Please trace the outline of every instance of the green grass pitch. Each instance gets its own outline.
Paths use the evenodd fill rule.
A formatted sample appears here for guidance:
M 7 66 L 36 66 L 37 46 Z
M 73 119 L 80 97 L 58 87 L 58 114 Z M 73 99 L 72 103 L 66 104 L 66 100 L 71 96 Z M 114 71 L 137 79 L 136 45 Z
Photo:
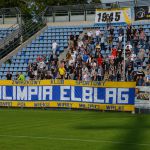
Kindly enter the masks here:
M 138 115 L 140 114 L 133 115 L 129 113 L 102 112 L 86 111 L 54 110 L 14 109 L 4 109 L 0 108 L 0 150 L 150 150 L 150 115 Z

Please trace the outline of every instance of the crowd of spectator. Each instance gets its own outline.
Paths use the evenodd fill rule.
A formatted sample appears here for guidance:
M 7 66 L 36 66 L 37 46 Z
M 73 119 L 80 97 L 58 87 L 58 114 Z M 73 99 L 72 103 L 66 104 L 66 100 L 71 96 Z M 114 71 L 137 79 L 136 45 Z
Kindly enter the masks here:
M 116 46 L 113 45 L 114 39 L 114 27 L 112 26 L 107 27 L 105 31 L 100 31 L 99 27 L 95 30 L 90 29 L 81 37 L 77 39 L 75 35 L 70 35 L 70 40 L 69 47 L 70 51 L 67 54 L 65 62 L 65 67 L 66 73 L 64 78 L 71 79 L 89 81 L 99 81 L 103 80 L 116 81 L 123 81 L 125 78 L 125 81 L 136 81 L 137 85 L 140 86 L 150 85 L 150 57 L 149 59 L 150 51 L 150 42 L 142 26 L 138 30 L 129 24 L 125 30 L 125 58 L 124 55 L 124 30 L 121 26 L 118 30 L 118 35 L 117 42 Z M 147 65 L 145 62 L 145 51 L 147 50 L 149 51 Z M 108 55 L 107 53 L 108 50 Z
M 59 62 L 57 52 L 58 44 L 54 41 L 52 45 L 52 53 L 48 56 L 38 56 L 34 63 L 29 64 L 28 69 L 28 75 L 31 80 L 38 79 L 42 80 L 43 79 L 67 79 L 87 81 L 100 81 L 104 80 L 111 81 L 123 81 L 125 78 L 125 81 L 136 81 L 138 86 L 150 86 L 150 57 L 149 59 L 150 51 L 150 42 L 148 37 L 141 26 L 140 28 L 136 29 L 132 26 L 128 25 L 125 30 L 122 26 L 117 30 L 118 34 L 117 43 L 114 47 L 115 36 L 114 31 L 114 27 L 110 25 L 106 27 L 106 29 L 102 31 L 99 28 L 95 29 L 89 29 L 84 33 L 78 36 L 71 33 L 68 44 L 68 51 L 65 58 Z M 147 50 L 149 51 L 147 64 L 145 62 L 145 51 Z M 125 49 L 125 55 L 124 52 L 124 40 L 126 42 Z M 124 34 L 126 38 L 124 39 Z

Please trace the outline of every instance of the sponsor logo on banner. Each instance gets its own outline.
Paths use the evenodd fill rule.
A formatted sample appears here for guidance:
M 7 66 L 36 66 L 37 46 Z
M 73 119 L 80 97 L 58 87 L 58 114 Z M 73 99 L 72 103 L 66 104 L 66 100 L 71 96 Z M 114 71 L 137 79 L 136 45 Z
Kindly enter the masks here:
M 150 7 L 148 6 L 139 6 L 141 7 L 136 7 L 134 8 L 135 14 L 135 21 L 140 20 L 149 20 L 150 18 Z
M 135 90 L 136 91 L 135 96 L 135 107 L 138 108 L 150 109 L 150 87 L 146 86 L 137 86 Z
M 95 23 L 126 23 L 130 24 L 131 22 L 131 9 L 129 8 L 123 8 L 121 9 L 110 9 L 112 10 L 108 9 L 110 10 L 100 9 L 96 9 Z
M 22 108 L 24 107 L 31 108 L 29 107 L 34 108 L 66 108 L 77 109 L 81 109 L 98 110 L 104 110 L 121 111 L 134 111 L 134 105 L 123 105 L 107 104 L 90 103 L 76 102 L 62 102 L 52 101 L 48 102 L 44 101 L 40 101 L 36 102 L 32 101 L 29 102 L 25 101 L 0 101 L 0 106 L 3 107 L 22 107 Z
M 150 101 L 150 87 L 146 86 L 137 86 L 136 89 L 135 101 L 136 99 L 137 101 L 139 100 L 143 101 L 142 100 Z

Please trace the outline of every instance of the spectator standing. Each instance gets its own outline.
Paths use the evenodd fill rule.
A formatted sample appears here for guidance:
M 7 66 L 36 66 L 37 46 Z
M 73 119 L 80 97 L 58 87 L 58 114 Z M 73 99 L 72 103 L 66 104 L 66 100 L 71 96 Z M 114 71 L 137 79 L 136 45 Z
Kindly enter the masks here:
M 146 86 L 150 86 L 150 70 L 148 69 L 146 73 L 145 78 Z
M 99 56 L 97 59 L 98 66 L 102 66 L 103 60 L 102 55 L 100 53 Z
M 101 50 L 105 50 L 105 39 L 104 34 L 101 34 L 100 45 L 101 43 Z
M 137 80 L 137 86 L 144 86 L 145 85 L 144 78 L 143 79 L 142 75 L 140 75 Z
M 127 38 L 127 42 L 130 42 L 131 39 L 132 29 L 131 25 L 128 25 L 126 30 Z
M 118 41 L 118 49 L 122 49 L 122 46 L 123 38 L 122 34 L 119 34 Z
M 87 63 L 89 57 L 86 52 L 85 52 L 82 58 L 83 62 Z
M 93 33 L 90 29 L 87 34 L 88 36 L 88 41 L 90 42 L 91 41 L 93 36 Z
M 12 80 L 12 73 L 11 75 L 10 71 L 8 71 L 6 76 L 7 80 Z
M 99 43 L 100 41 L 100 37 L 101 31 L 97 28 L 96 32 L 95 30 L 96 39 L 96 43 Z
M 133 45 L 134 53 L 137 55 L 139 51 L 138 48 L 139 38 L 139 34 L 137 30 L 135 30 L 135 32 L 133 40 Z
M 111 25 L 109 31 L 112 38 L 113 40 L 114 34 L 114 27 L 112 26 Z
M 69 50 L 66 55 L 66 59 L 67 61 L 71 59 L 71 54 Z
M 146 40 L 146 35 L 144 31 L 142 30 L 140 33 L 139 38 L 141 46 L 143 47 Z
M 124 31 L 122 27 L 123 26 L 120 26 L 118 32 L 119 35 L 123 36 L 124 35 Z
M 39 54 L 36 59 L 37 62 L 39 62 L 43 60 L 41 56 L 40 58 Z
M 55 41 L 53 41 L 52 45 L 52 49 L 54 56 L 56 54 L 56 50 L 58 46 L 57 42 Z
M 97 80 L 99 81 L 103 80 L 103 69 L 101 65 L 99 65 L 97 69 Z
M 96 81 L 97 80 L 97 76 L 96 67 L 92 67 L 91 72 L 91 77 L 92 81 Z
M 74 36 L 71 32 L 70 34 L 69 41 L 69 45 L 68 43 L 69 47 L 68 48 L 70 49 L 74 47 Z
M 60 79 L 64 79 L 65 77 L 66 71 L 64 67 L 64 63 L 62 61 L 60 65 L 58 72 L 59 70 Z
M 25 81 L 25 77 L 24 74 L 20 73 L 18 80 L 23 81 Z

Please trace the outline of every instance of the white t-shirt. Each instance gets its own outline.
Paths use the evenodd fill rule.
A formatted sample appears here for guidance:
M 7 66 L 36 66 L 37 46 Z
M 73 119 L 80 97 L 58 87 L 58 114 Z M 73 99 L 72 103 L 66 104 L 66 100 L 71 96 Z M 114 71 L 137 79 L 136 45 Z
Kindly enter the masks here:
M 72 64 L 74 64 L 74 60 L 72 59 L 70 59 L 69 62 L 69 66 Z
M 74 52 L 72 55 L 71 53 L 71 56 L 74 62 L 76 58 L 76 56 Z
M 96 67 L 97 65 L 95 62 L 91 62 L 91 65 L 92 67 Z
M 97 74 L 100 76 L 102 76 L 102 67 L 99 67 L 97 71 Z
M 96 36 L 99 36 L 101 32 L 99 31 L 101 30 L 96 30 Z
M 38 63 L 38 67 L 41 69 L 43 69 L 45 67 L 45 63 L 42 61 Z
M 87 62 L 91 63 L 91 57 L 89 57 L 87 61 Z
M 102 43 L 106 42 L 103 40 L 105 40 L 103 35 L 101 38 L 101 43 Z
M 89 72 L 88 71 L 88 69 L 89 68 L 86 67 L 82 68 L 82 72 L 85 73 Z
M 83 41 L 79 41 L 78 43 L 78 47 L 81 47 L 83 45 Z
M 37 70 L 35 70 L 34 73 L 35 76 L 37 76 Z
M 52 44 L 52 49 L 56 49 L 58 44 L 55 42 L 53 43 Z
M 91 71 L 91 77 L 94 77 L 92 76 L 96 75 L 96 71 L 97 70 L 93 69 Z
M 85 73 L 82 78 L 83 81 L 88 81 L 89 78 L 88 73 Z
M 121 36 L 118 37 L 119 42 L 122 42 L 123 37 Z
M 90 37 L 94 34 L 92 33 L 94 32 L 90 31 L 86 34 Z
M 131 61 L 134 61 L 136 57 L 136 54 L 132 53 L 134 54 L 131 54 L 130 59 L 131 57 Z

